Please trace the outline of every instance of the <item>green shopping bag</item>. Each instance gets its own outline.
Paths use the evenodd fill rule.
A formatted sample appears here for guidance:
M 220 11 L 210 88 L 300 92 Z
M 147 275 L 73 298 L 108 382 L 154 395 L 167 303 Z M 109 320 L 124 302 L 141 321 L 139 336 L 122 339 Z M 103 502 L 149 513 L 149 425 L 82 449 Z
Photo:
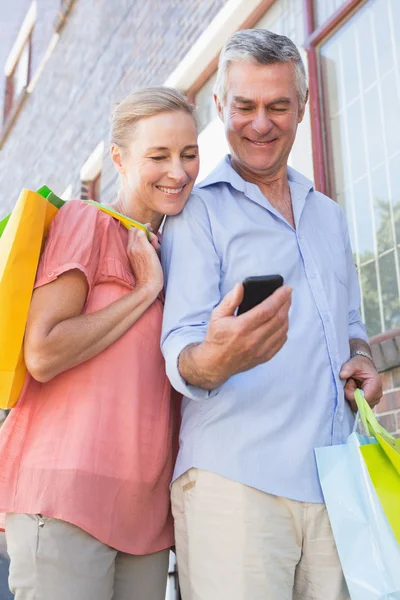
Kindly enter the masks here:
M 355 398 L 361 419 L 371 442 L 361 446 L 360 449 L 371 479 L 389 523 L 398 542 L 400 545 L 400 439 L 396 439 L 380 425 L 360 390 L 355 390 Z

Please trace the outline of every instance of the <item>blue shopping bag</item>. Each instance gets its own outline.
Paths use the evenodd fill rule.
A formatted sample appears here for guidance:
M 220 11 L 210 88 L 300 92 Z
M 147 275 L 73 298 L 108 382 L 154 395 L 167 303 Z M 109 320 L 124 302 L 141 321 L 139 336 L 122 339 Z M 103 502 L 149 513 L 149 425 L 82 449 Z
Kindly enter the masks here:
M 320 481 L 340 559 L 350 595 L 352 600 L 400 600 L 400 548 L 380 503 L 359 447 L 367 443 L 371 443 L 371 439 L 354 432 L 349 437 L 346 444 L 315 449 Z

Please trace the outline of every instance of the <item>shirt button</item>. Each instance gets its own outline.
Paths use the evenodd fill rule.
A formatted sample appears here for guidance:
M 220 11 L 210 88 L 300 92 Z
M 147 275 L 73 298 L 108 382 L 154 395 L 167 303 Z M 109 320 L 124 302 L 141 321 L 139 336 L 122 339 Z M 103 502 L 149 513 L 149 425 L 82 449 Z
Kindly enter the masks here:
M 316 279 L 317 276 L 316 273 L 312 273 L 311 275 L 310 273 L 310 278 L 312 279 Z
M 54 276 L 54 272 L 50 272 L 47 274 L 47 278 L 48 277 L 50 278 Z

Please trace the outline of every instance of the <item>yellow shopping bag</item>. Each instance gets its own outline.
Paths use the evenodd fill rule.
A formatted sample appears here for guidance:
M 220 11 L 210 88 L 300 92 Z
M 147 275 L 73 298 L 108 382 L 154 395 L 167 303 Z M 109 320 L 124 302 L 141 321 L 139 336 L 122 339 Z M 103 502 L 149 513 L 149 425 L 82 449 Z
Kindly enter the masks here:
M 400 439 L 393 438 L 378 422 L 372 410 L 369 406 L 360 390 L 356 390 L 355 396 L 360 416 L 371 442 L 361 446 L 360 449 L 368 470 L 370 477 L 390 525 L 397 540 L 400 545 Z
M 26 369 L 23 353 L 23 341 L 28 313 L 38 264 L 43 242 L 47 234 L 51 222 L 57 212 L 65 203 L 45 186 L 36 192 L 24 189 L 21 193 L 13 212 L 0 222 L 0 408 L 6 409 L 14 406 L 18 399 L 26 376 Z M 144 230 L 149 237 L 149 233 L 145 226 L 95 202 L 86 201 L 121 221 L 126 228 L 137 227 Z

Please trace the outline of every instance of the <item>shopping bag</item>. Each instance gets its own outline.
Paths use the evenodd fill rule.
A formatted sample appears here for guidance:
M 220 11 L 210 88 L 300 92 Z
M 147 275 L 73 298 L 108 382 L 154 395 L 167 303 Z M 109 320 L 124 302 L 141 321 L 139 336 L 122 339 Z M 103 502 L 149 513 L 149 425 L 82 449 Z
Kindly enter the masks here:
M 361 420 L 368 435 L 368 443 L 361 446 L 360 450 L 365 462 L 373 485 L 376 491 L 384 511 L 399 545 L 400 543 L 400 439 L 396 439 L 379 424 L 372 410 L 369 406 L 360 390 L 355 390 L 355 398 Z
M 354 432 L 349 436 L 347 443 L 342 445 L 320 448 L 315 450 L 320 481 L 342 567 L 349 591 L 352 600 L 400 600 L 400 548 L 371 480 L 361 449 L 365 444 L 372 445 L 369 438 Z
M 22 345 L 28 312 L 43 238 L 47 231 L 51 221 L 58 209 L 48 202 L 46 198 L 35 192 L 27 190 L 23 190 L 0 238 L 0 408 L 5 409 L 14 406 L 22 388 L 26 373 L 26 368 L 24 363 Z
M 0 222 L 0 408 L 7 409 L 15 405 L 22 389 L 26 374 L 26 369 L 23 353 L 23 341 L 38 263 L 42 246 L 52 220 L 58 211 L 66 203 L 51 192 L 46 185 L 36 192 L 24 189 L 20 195 L 13 212 Z M 121 221 L 126 228 L 136 227 L 142 229 L 149 237 L 149 232 L 145 226 L 98 203 L 86 201 Z

